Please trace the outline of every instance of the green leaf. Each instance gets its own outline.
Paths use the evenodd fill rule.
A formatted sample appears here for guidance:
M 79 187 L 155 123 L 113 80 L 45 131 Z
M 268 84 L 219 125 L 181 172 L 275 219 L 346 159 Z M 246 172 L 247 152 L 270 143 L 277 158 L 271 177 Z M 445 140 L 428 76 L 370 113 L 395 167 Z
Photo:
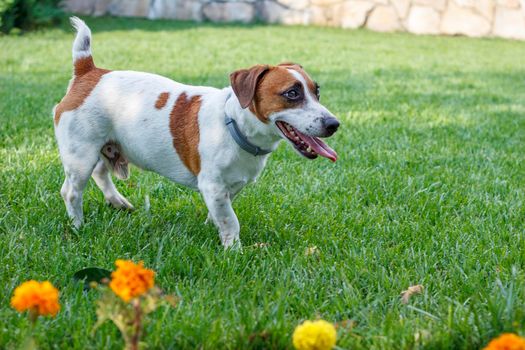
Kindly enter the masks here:
M 103 283 L 105 279 L 110 279 L 111 275 L 111 271 L 105 269 L 94 267 L 90 267 L 78 271 L 73 275 L 73 279 L 77 281 L 84 281 L 84 289 L 89 289 L 92 282 Z

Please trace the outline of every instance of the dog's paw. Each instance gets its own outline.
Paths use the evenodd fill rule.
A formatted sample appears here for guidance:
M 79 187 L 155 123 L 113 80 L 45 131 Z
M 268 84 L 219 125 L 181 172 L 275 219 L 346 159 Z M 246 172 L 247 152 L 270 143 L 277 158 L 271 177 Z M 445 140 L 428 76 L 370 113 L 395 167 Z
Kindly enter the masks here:
M 225 238 L 224 236 L 220 238 L 222 242 L 225 250 L 236 251 L 242 252 L 242 245 L 240 239 L 237 237 L 226 236 Z
M 114 195 L 110 197 L 105 200 L 114 207 L 118 209 L 128 210 L 132 211 L 135 209 L 131 203 L 124 197 L 121 195 Z
M 83 221 L 81 218 L 78 218 L 76 217 L 72 219 L 73 228 L 76 230 L 79 230 L 82 225 Z
M 228 246 L 224 245 L 224 250 L 238 253 L 242 254 L 243 252 L 243 250 L 242 245 L 240 240 L 237 240 L 232 243 L 232 244 Z

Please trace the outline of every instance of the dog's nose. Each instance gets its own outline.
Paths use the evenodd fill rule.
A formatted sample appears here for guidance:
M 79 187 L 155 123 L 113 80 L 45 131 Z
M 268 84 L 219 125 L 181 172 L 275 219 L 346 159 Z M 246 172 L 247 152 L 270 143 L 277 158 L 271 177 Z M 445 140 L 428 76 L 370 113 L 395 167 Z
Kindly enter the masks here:
M 340 124 L 338 120 L 335 118 L 331 117 L 324 119 L 324 126 L 328 133 L 331 135 L 336 132 Z

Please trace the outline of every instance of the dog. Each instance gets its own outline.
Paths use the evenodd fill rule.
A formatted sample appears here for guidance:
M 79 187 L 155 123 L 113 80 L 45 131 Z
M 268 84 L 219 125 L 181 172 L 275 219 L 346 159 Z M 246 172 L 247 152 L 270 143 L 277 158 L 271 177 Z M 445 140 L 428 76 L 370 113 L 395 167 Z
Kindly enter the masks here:
M 68 214 L 77 229 L 83 222 L 82 193 L 91 176 L 107 201 L 116 208 L 133 209 L 132 205 L 117 189 L 112 181 L 111 173 L 124 180 L 129 176 L 129 164 L 157 173 L 175 182 L 200 191 L 208 209 L 208 220 L 212 220 L 218 229 L 221 241 L 225 248 L 240 244 L 239 236 L 240 226 L 231 202 L 243 187 L 255 181 L 263 169 L 270 153 L 276 149 L 281 140 L 286 140 L 301 156 L 312 159 L 322 156 L 336 162 L 337 153 L 318 138 L 333 136 L 340 124 L 333 114 L 319 102 L 319 87 L 297 63 L 283 63 L 275 66 L 259 65 L 233 72 L 230 76 L 231 87 L 221 88 L 185 85 L 155 74 L 131 71 L 112 71 L 96 67 L 91 54 L 91 31 L 81 19 L 72 16 L 71 23 L 77 31 L 72 50 L 74 71 L 65 96 L 53 109 L 55 134 L 66 177 L 61 192 Z

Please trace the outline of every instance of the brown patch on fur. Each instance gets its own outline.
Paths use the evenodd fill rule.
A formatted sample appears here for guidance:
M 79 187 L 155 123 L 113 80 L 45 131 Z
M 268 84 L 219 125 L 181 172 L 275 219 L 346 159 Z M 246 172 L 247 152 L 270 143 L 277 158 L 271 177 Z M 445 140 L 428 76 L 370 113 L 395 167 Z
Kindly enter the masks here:
M 289 62 L 285 62 L 278 65 L 289 69 L 292 69 L 298 72 L 304 79 L 307 85 L 307 88 L 311 91 L 314 96 L 316 96 L 316 89 L 317 87 L 315 83 L 310 77 L 304 70 L 302 66 L 298 64 Z
M 272 113 L 297 106 L 297 102 L 291 102 L 280 96 L 284 91 L 290 88 L 295 84 L 301 83 L 287 70 L 290 69 L 297 71 L 304 79 L 306 83 L 306 87 L 315 97 L 317 86 L 303 69 L 301 65 L 290 62 L 285 62 L 276 66 L 256 65 L 248 69 L 243 69 L 233 72 L 230 76 L 231 85 L 242 107 L 247 108 L 253 113 L 264 123 L 268 123 L 268 117 Z
M 155 104 L 155 108 L 158 109 L 162 109 L 167 103 L 167 101 L 169 97 L 169 92 L 164 92 L 159 95 L 157 100 Z
M 297 66 L 302 69 L 303 68 L 300 64 L 288 61 L 286 62 L 284 62 L 277 65 L 280 66 Z
M 77 59 L 74 63 L 74 73 L 75 77 L 79 77 L 87 73 L 93 69 L 95 68 L 95 66 L 91 55 L 87 57 Z
M 186 93 L 181 93 L 177 99 L 170 114 L 170 121 L 169 125 L 173 140 L 173 145 L 177 153 L 185 165 L 195 176 L 200 172 L 200 156 L 198 151 L 199 139 L 200 138 L 198 122 L 198 115 L 201 105 L 201 96 L 196 95 L 188 99 Z
M 270 69 L 268 65 L 256 65 L 248 69 L 244 69 L 238 70 L 230 74 L 230 80 L 232 88 L 238 99 L 240 103 L 242 108 L 247 108 L 252 103 L 258 83 L 262 78 L 266 72 Z
M 270 68 L 268 72 L 262 77 L 257 86 L 256 92 L 252 103 L 250 109 L 259 119 L 265 123 L 267 123 L 270 114 L 281 111 L 285 109 L 295 107 L 297 103 L 293 103 L 280 96 L 285 91 L 300 82 L 284 67 L 276 66 Z
M 108 73 L 111 71 L 95 67 L 91 57 L 75 60 L 75 75 L 68 92 L 62 99 L 55 109 L 54 121 L 56 126 L 59 123 L 62 113 L 73 110 L 81 106 L 85 100 L 90 94 L 97 84 L 103 75 Z

